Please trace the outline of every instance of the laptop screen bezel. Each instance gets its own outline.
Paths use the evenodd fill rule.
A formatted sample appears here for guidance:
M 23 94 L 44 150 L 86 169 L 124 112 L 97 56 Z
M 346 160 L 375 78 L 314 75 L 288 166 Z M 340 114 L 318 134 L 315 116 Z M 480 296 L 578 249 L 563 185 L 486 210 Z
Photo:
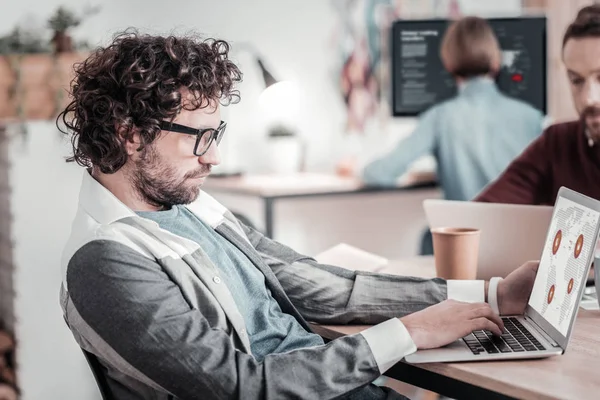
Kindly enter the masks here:
M 525 315 L 533 320 L 549 336 L 564 350 L 568 344 L 579 309 L 580 302 L 582 297 L 585 286 L 585 282 L 589 272 L 594 256 L 600 230 L 600 221 L 596 226 L 594 234 L 594 239 L 592 249 L 588 254 L 586 262 L 586 270 L 582 277 L 583 283 L 579 285 L 579 289 L 577 295 L 577 308 L 572 314 L 568 329 L 566 335 L 562 334 L 549 322 L 530 305 L 530 298 L 526 308 Z M 560 197 L 570 200 L 582 206 L 600 213 L 600 202 L 596 200 L 561 186 L 557 196 L 557 203 Z M 548 244 L 549 236 L 553 234 L 550 230 L 550 224 L 547 234 L 546 242 Z M 555 217 L 556 207 L 552 216 L 553 221 Z M 545 246 L 543 251 L 547 251 Z

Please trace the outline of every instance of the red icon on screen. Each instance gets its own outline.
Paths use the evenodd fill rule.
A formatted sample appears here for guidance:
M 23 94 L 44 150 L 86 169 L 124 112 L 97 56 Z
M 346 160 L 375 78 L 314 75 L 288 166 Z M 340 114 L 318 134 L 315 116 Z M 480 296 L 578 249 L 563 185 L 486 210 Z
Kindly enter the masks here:
M 552 251 L 554 255 L 556 254 L 559 249 L 561 243 L 562 237 L 562 232 L 560 229 L 556 234 L 553 242 Z
M 569 295 L 572 291 L 574 283 L 574 279 L 572 278 L 571 278 L 568 284 L 567 291 Z
M 523 75 L 518 73 L 516 73 L 511 75 L 511 80 L 515 82 L 522 82 L 523 80 Z
M 549 290 L 547 298 L 548 303 L 549 305 L 552 301 L 554 296 L 555 290 L 555 285 L 552 285 Z
M 579 235 L 578 239 L 577 239 L 574 251 L 574 257 L 577 258 L 579 257 L 582 250 L 582 248 L 584 241 L 584 237 L 583 235 Z

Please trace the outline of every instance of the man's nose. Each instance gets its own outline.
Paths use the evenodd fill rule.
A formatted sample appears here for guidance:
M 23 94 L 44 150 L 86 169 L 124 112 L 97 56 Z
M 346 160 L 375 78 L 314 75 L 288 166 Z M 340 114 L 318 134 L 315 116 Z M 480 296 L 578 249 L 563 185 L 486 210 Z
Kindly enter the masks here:
M 216 165 L 220 164 L 221 160 L 220 151 L 215 141 L 213 141 L 206 152 L 201 156 L 198 157 L 199 163 L 204 164 Z
M 593 82 L 588 85 L 587 91 L 585 95 L 585 98 L 586 106 L 599 106 L 600 104 L 600 83 L 596 82 Z

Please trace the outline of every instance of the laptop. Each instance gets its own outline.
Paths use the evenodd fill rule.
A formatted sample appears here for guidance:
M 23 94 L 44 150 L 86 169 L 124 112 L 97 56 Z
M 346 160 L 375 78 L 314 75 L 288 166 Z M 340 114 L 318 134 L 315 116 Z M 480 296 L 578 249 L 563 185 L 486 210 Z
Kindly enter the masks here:
M 506 328 L 501 337 L 493 335 L 488 331 L 476 331 L 444 347 L 426 350 L 420 350 L 404 358 L 410 363 L 447 362 L 512 359 L 540 358 L 563 354 L 566 349 L 578 311 L 587 276 L 593 260 L 600 227 L 600 202 L 566 188 L 562 187 L 559 191 L 541 255 L 540 263 L 532 291 L 524 315 L 502 317 Z
M 447 227 L 462 227 L 477 228 L 481 230 L 477 278 L 488 280 L 494 276 L 504 277 L 527 261 L 538 260 L 543 248 L 547 230 L 552 216 L 553 206 L 518 205 L 510 204 L 484 203 L 468 201 L 456 201 L 429 199 L 423 202 L 424 211 L 430 228 Z

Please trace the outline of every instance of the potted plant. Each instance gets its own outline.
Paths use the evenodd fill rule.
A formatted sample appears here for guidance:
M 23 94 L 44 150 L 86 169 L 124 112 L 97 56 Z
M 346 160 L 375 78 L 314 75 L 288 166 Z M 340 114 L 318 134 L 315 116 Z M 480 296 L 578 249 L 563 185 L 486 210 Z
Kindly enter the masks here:
M 89 16 L 96 13 L 100 8 L 88 8 L 78 14 L 60 6 L 48 20 L 45 26 L 34 29 L 26 30 L 18 26 L 6 36 L 0 38 L 0 120 L 53 119 L 68 100 L 68 88 L 74 72 L 73 65 L 83 60 L 86 56 L 80 43 L 74 43 L 68 30 L 79 25 Z M 52 40 L 49 44 L 47 38 L 47 28 L 51 29 Z
M 274 140 L 282 138 L 295 138 L 296 134 L 295 130 L 287 126 L 282 124 L 277 125 L 273 126 L 268 130 L 268 136 L 270 140 Z
M 272 172 L 281 174 L 290 173 L 295 173 L 302 169 L 302 165 L 304 157 L 304 145 L 296 130 L 287 125 L 280 124 L 269 127 L 267 136 L 268 138 L 269 156 L 271 164 L 271 168 Z
M 54 31 L 51 41 L 54 46 L 55 53 L 73 52 L 73 42 L 71 37 L 67 31 L 71 28 L 78 26 L 81 22 L 81 18 L 77 17 L 72 11 L 68 10 L 62 6 L 60 6 L 52 17 L 48 21 L 48 27 Z
M 43 53 L 48 51 L 48 48 L 37 32 L 24 30 L 19 27 L 15 27 L 9 34 L 3 37 L 0 37 L 0 54 L 29 53 L 27 54 L 36 53 Z
M 16 381 L 16 375 L 14 369 L 15 364 L 14 355 L 15 342 L 12 336 L 0 329 L 0 400 L 16 400 L 18 396 L 18 391 Z

